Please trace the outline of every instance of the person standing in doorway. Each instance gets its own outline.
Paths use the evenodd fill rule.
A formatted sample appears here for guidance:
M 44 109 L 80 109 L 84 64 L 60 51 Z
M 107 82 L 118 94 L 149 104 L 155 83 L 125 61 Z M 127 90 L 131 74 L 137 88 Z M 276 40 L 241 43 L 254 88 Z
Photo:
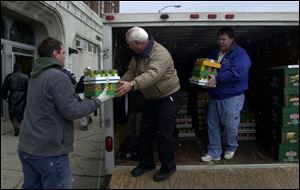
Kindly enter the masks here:
M 4 100 L 8 101 L 9 114 L 9 118 L 13 125 L 15 131 L 14 136 L 19 136 L 20 124 L 23 118 L 24 111 L 26 104 L 26 100 L 28 84 L 29 79 L 27 75 L 22 73 L 21 72 L 20 65 L 18 64 L 14 64 L 13 71 L 12 73 L 8 74 L 5 78 L 2 89 L 2 96 Z
M 215 160 L 220 160 L 222 153 L 222 142 L 225 144 L 226 148 L 224 152 L 224 158 L 229 160 L 233 158 L 238 147 L 238 130 L 240 123 L 240 112 L 243 108 L 245 97 L 244 93 L 248 88 L 248 78 L 251 61 L 246 51 L 236 43 L 234 32 L 230 27 L 226 27 L 219 29 L 217 33 L 219 49 L 213 52 L 209 57 L 211 59 L 217 60 L 221 63 L 221 67 L 216 76 L 210 76 L 207 86 L 212 88 L 208 88 L 208 91 L 210 98 L 208 110 L 208 129 L 209 143 L 207 147 L 208 151 L 205 155 L 201 157 L 201 160 L 205 162 Z
M 93 97 L 80 102 L 76 96 L 75 88 L 70 79 L 63 70 L 65 57 L 65 53 L 63 43 L 53 38 L 47 38 L 41 42 L 38 48 L 39 59 L 38 57 L 29 81 L 27 103 L 24 114 L 24 118 L 21 124 L 20 136 L 18 148 L 19 154 L 23 169 L 24 179 L 23 189 L 68 189 L 72 188 L 71 172 L 69 161 L 69 153 L 73 151 L 74 133 L 73 119 L 74 120 L 95 111 L 101 104 L 113 98 L 106 94 L 107 88 L 97 97 Z
M 81 76 L 78 83 L 76 85 L 75 91 L 78 96 L 78 97 L 80 101 L 91 97 L 85 97 L 83 93 L 84 93 L 85 89 L 84 81 L 86 74 L 87 76 L 88 71 L 92 71 L 93 70 L 89 67 L 86 67 L 84 70 L 84 75 Z M 88 130 L 88 126 L 92 123 L 92 117 L 91 119 L 90 115 L 86 115 L 80 119 L 80 129 L 83 130 Z
M 159 171 L 154 175 L 153 180 L 158 182 L 168 179 L 176 170 L 173 133 L 176 126 L 176 116 L 183 102 L 183 95 L 180 89 L 179 79 L 171 56 L 167 49 L 153 39 L 143 28 L 137 27 L 133 27 L 126 32 L 126 40 L 129 48 L 135 52 L 133 57 L 125 74 L 121 77 L 121 81 L 117 88 L 117 96 L 122 96 L 132 90 L 137 90 L 141 91 L 145 99 L 144 108 L 141 121 L 140 134 L 139 152 L 141 159 L 137 167 L 132 170 L 131 174 L 135 177 L 141 176 L 147 171 L 155 169 L 156 166 L 153 155 L 153 145 L 154 137 L 158 136 L 159 143 L 158 148 L 160 160 L 162 164 Z

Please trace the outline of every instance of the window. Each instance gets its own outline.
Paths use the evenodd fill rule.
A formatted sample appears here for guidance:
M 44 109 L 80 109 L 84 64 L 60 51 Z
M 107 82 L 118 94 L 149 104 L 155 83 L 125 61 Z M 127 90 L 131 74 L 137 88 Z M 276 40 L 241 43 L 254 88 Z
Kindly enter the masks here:
M 95 54 L 97 54 L 98 46 L 96 45 L 94 45 L 93 52 Z
M 25 44 L 34 45 L 34 33 L 30 26 L 24 23 L 17 21 L 12 25 L 10 32 L 10 40 L 17 42 L 23 43 Z
M 26 50 L 21 48 L 16 47 L 12 47 L 12 51 L 15 53 L 22 53 L 32 55 L 34 55 L 34 51 L 30 50 Z
M 115 6 L 114 2 L 111 1 L 111 13 L 115 13 Z
M 75 40 L 75 42 L 76 48 L 88 51 L 89 52 L 96 54 L 98 46 L 94 43 L 87 40 L 81 37 L 77 36 Z
M 76 47 L 78 47 L 82 44 L 81 43 L 80 39 L 76 39 Z
M 89 52 L 93 52 L 93 44 L 92 43 L 88 43 L 88 50 Z
M 82 41 L 83 47 L 82 45 L 83 49 L 88 50 L 88 41 L 84 40 Z
M 100 17 L 103 18 L 104 11 L 105 1 L 100 1 Z

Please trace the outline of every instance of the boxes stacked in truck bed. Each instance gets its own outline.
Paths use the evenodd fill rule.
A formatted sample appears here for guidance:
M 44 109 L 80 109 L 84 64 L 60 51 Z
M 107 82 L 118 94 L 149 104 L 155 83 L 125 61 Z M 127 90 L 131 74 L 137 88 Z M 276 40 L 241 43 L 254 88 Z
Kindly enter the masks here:
M 178 133 L 178 137 L 196 137 L 195 132 L 192 126 L 192 116 L 188 114 L 187 108 L 188 100 L 187 94 L 185 91 L 184 95 L 183 104 L 177 115 L 176 120 L 176 126 Z
M 265 118 L 270 120 L 270 124 L 269 131 L 271 134 L 272 148 L 271 148 L 277 160 L 282 161 L 288 162 L 292 161 L 294 162 L 299 160 L 299 65 L 291 65 L 287 66 L 279 67 L 274 67 L 269 69 L 269 77 L 268 75 L 269 88 L 268 92 L 269 96 L 269 103 L 270 107 L 268 107 L 267 111 L 270 118 Z
M 207 92 L 203 91 L 202 92 L 198 92 L 197 97 L 197 101 L 196 110 L 197 110 L 195 114 L 196 120 L 197 123 L 195 123 L 197 126 L 197 130 L 207 130 L 207 120 L 208 108 L 209 96 Z
M 196 132 L 205 131 L 207 131 L 208 127 L 208 122 L 207 124 L 208 116 L 208 112 L 209 96 L 207 92 L 205 91 L 200 91 L 202 92 L 198 92 L 196 97 L 197 99 L 195 102 L 195 107 L 193 115 L 193 125 Z M 241 140 L 256 140 L 256 126 L 254 113 L 252 112 L 248 109 L 244 109 L 241 113 L 241 123 L 239 129 L 238 139 Z
M 240 118 L 240 126 L 238 132 L 238 140 L 256 140 L 256 125 L 254 113 L 253 113 L 249 110 L 248 109 L 244 109 L 241 113 Z

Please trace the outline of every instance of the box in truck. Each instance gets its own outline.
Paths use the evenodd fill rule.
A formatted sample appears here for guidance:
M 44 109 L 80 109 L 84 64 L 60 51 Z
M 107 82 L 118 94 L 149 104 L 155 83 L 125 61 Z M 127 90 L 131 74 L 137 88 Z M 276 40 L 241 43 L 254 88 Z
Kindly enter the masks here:
M 267 104 L 269 97 L 267 89 L 269 85 L 267 77 L 268 69 L 272 67 L 284 66 L 288 64 L 299 65 L 299 13 L 280 13 L 276 12 L 256 13 L 165 13 L 170 17 L 162 18 L 160 13 L 138 14 L 111 14 L 103 16 L 105 20 L 103 27 L 105 55 L 104 60 L 104 69 L 116 69 L 121 77 L 125 73 L 132 55 L 127 46 L 125 39 L 125 34 L 128 29 L 134 26 L 142 27 L 159 43 L 166 47 L 172 56 L 182 90 L 186 93 L 185 102 L 177 120 L 179 121 L 175 137 L 176 160 L 177 166 L 183 167 L 196 166 L 207 166 L 207 163 L 200 162 L 200 157 L 206 153 L 206 147 L 208 142 L 206 116 L 208 100 L 206 90 L 190 83 L 189 79 L 192 75 L 194 63 L 198 58 L 205 58 L 213 50 L 217 48 L 217 30 L 224 26 L 231 26 L 235 32 L 238 44 L 242 46 L 248 53 L 252 61 L 252 65 L 250 71 L 249 88 L 246 92 L 246 99 L 244 107 L 248 115 L 252 115 L 252 119 L 247 119 L 242 124 L 239 146 L 236 155 L 232 160 L 224 160 L 213 162 L 212 166 L 224 166 L 233 167 L 237 165 L 246 167 L 250 165 L 262 167 L 266 164 L 280 165 L 293 159 L 283 159 L 281 155 L 274 156 L 268 151 L 276 147 L 284 147 L 284 145 L 272 144 L 265 142 L 265 134 L 272 119 L 263 116 L 263 109 L 272 106 Z M 111 151 L 105 151 L 104 166 L 106 174 L 112 174 L 114 168 L 118 166 L 135 166 L 138 162 L 129 156 L 134 152 L 133 147 L 137 144 L 139 123 L 135 121 L 141 118 L 142 101 L 135 101 L 135 94 L 124 98 L 122 104 L 117 104 L 116 101 L 105 104 L 102 115 L 107 143 Z M 114 122 L 121 114 L 112 108 L 123 109 L 127 119 L 119 123 Z M 126 159 L 120 157 L 123 147 L 128 150 Z M 280 85 L 291 85 L 283 81 Z M 183 120 L 190 117 L 193 121 Z M 280 154 L 282 148 L 277 148 Z M 134 111 L 137 106 L 141 109 Z M 185 123 L 190 125 L 182 127 Z M 156 155 L 158 166 L 160 164 Z

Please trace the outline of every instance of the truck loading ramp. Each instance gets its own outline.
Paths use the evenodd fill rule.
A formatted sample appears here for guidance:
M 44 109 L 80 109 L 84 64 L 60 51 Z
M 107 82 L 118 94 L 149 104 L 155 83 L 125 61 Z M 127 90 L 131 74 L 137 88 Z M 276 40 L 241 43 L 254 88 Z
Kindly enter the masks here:
M 259 165 L 227 165 L 219 166 L 221 165 L 199 166 L 177 166 L 177 170 L 168 180 L 161 182 L 156 182 L 152 179 L 154 174 L 158 171 L 159 167 L 154 170 L 147 172 L 142 176 L 138 177 L 132 177 L 130 171 L 135 167 L 131 166 L 119 166 L 114 169 L 110 183 L 109 188 L 114 189 L 299 189 L 299 164 L 261 164 Z

